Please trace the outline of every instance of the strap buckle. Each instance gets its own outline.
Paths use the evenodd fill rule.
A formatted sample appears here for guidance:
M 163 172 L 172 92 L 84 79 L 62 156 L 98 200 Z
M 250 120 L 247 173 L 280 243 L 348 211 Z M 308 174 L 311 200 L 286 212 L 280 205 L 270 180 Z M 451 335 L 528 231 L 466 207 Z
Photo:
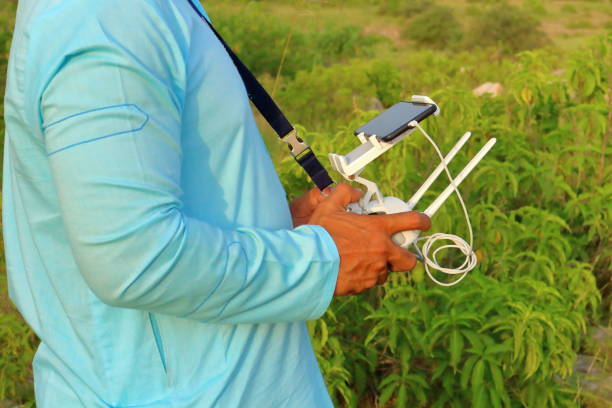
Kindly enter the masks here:
M 291 154 L 298 163 L 306 172 L 319 189 L 322 190 L 334 183 L 325 169 L 319 161 L 314 153 L 307 143 L 297 135 L 297 131 L 294 129 L 281 139 L 283 142 L 287 143 Z
M 295 129 L 281 139 L 284 142 L 288 144 L 289 150 L 291 155 L 296 159 L 305 152 L 310 150 L 309 145 L 302 139 L 298 135 Z

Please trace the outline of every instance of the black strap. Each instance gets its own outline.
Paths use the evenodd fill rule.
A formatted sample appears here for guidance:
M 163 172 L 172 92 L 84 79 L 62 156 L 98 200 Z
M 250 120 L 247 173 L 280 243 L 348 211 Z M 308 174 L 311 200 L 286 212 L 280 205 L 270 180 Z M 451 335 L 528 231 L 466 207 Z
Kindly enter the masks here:
M 243 81 L 249 98 L 277 134 L 281 140 L 287 142 L 293 156 L 296 160 L 304 169 L 320 190 L 322 190 L 334 183 L 326 170 L 322 165 L 310 147 L 301 139 L 297 135 L 294 128 L 268 93 L 258 81 L 252 73 L 231 49 L 209 21 L 197 7 L 193 4 L 192 0 L 188 0 L 189 3 L 202 20 L 206 22 L 212 31 L 223 45 L 236 67 Z

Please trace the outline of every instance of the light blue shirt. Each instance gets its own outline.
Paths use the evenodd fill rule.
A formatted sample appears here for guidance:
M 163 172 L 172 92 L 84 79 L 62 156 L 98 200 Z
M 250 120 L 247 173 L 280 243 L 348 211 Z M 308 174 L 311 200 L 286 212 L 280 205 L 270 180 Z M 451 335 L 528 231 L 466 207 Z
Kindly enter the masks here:
M 33 363 L 38 407 L 331 407 L 304 321 L 321 317 L 331 301 L 340 260 L 333 239 L 319 226 L 293 227 L 285 195 L 255 123 L 242 81 L 221 44 L 185 0 L 20 0 L 9 66 L 5 103 L 6 134 L 4 155 L 3 222 L 10 296 L 42 341 Z

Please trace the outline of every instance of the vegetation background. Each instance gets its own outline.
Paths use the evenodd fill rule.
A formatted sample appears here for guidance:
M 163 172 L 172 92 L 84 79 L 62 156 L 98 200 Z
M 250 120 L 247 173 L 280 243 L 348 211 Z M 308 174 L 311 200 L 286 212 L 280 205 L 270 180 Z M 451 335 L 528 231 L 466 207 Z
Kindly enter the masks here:
M 534 0 L 516 1 L 472 0 L 290 0 L 235 1 L 207 0 L 204 5 L 226 39 L 275 96 L 291 120 L 302 125 L 302 132 L 323 159 L 328 152 L 346 153 L 358 144 L 351 131 L 386 107 L 413 94 L 431 95 L 441 106 L 442 115 L 424 124 L 446 151 L 463 132 L 471 129 L 474 138 L 456 160 L 455 170 L 491 136 L 499 139 L 493 151 L 461 188 L 474 225 L 479 266 L 457 287 L 445 288 L 432 285 L 420 267 L 409 274 L 394 274 L 386 285 L 356 297 L 336 299 L 323 319 L 309 323 L 315 348 L 332 398 L 338 407 L 609 407 L 612 400 L 612 355 L 610 309 L 612 184 L 610 158 L 612 59 L 612 3 L 608 0 Z M 0 277 L 0 407 L 34 406 L 30 362 L 38 341 L 18 315 L 7 296 L 4 260 Z M 438 161 L 430 145 L 415 135 L 367 168 L 368 177 L 381 181 L 384 193 L 407 198 Z M 262 130 L 288 193 L 294 197 L 307 189 L 309 184 L 261 119 Z M 3 87 L 17 0 L 1 0 L 0 5 L 0 87 Z M 434 218 L 434 230 L 465 234 L 464 220 L 456 202 L 448 202 Z M 472 90 L 485 82 L 496 83 L 488 94 L 476 95 Z M 430 198 L 446 184 L 442 181 L 426 198 Z

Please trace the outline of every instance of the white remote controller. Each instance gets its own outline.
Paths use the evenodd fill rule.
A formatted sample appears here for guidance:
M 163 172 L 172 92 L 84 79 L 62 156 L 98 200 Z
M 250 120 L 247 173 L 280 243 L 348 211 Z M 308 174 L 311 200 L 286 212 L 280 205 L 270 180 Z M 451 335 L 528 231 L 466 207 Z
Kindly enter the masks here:
M 360 201 L 349 206 L 349 211 L 360 214 L 394 214 L 413 210 L 416 205 L 446 167 L 471 136 L 470 132 L 465 133 L 423 184 L 411 198 L 406 202 L 396 197 L 382 195 L 377 184 L 358 175 L 364 170 L 366 165 L 388 150 L 416 129 L 420 130 L 429 137 L 416 121 L 412 121 L 406 132 L 390 141 L 385 141 L 378 139 L 375 134 L 367 137 L 363 134 L 357 135 L 362 144 L 345 156 L 334 154 L 329 155 L 332 167 L 348 180 L 358 182 L 366 187 L 366 193 Z M 454 179 L 450 185 L 444 190 L 424 212 L 431 218 L 459 185 L 491 149 L 496 142 L 496 138 L 491 138 L 466 166 Z M 419 238 L 420 231 L 416 230 L 399 232 L 392 237 L 394 241 L 403 248 L 407 248 Z M 429 97 L 414 95 L 413 102 L 435 104 Z M 435 114 L 440 114 L 437 105 Z
M 416 193 L 406 202 L 396 197 L 388 196 L 381 196 L 377 186 L 373 182 L 363 183 L 362 177 L 354 177 L 353 180 L 365 184 L 368 191 L 364 196 L 367 201 L 362 200 L 349 206 L 350 211 L 361 214 L 392 214 L 411 211 L 443 170 L 445 165 L 452 160 L 452 159 L 471 135 L 469 132 L 463 135 L 463 136 L 445 158 L 444 162 L 439 165 Z M 489 140 L 460 173 L 454 178 L 453 183 L 448 186 L 424 212 L 431 218 L 459 185 L 484 157 L 489 152 L 496 142 L 495 138 Z M 393 239 L 400 247 L 407 248 L 418 238 L 420 231 L 416 230 L 411 230 L 398 233 L 393 236 Z

